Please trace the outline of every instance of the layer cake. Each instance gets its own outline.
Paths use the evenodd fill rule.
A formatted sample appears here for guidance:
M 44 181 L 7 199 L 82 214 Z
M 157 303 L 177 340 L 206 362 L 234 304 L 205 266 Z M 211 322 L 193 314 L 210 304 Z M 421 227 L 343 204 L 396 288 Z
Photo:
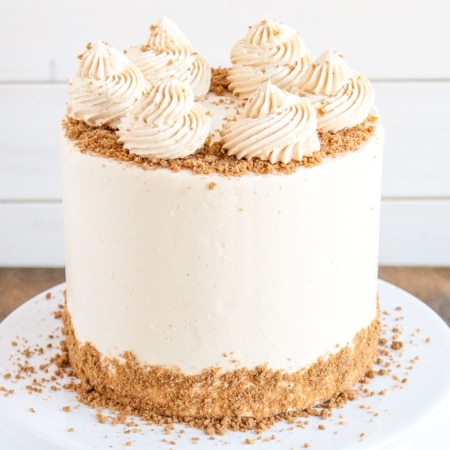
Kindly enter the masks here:
M 61 136 L 67 291 L 66 295 L 65 330 L 71 363 L 86 391 L 95 390 L 102 398 L 142 415 L 146 411 L 167 416 L 216 418 L 233 417 L 261 418 L 311 407 L 351 388 L 370 368 L 377 351 L 378 334 L 377 279 L 380 190 L 383 129 L 373 103 L 373 89 L 365 77 L 349 68 L 341 55 L 330 49 L 315 59 L 294 29 L 269 18 L 254 25 L 232 46 L 230 67 L 211 69 L 174 23 L 164 18 L 151 27 L 148 43 L 120 52 L 103 42 L 88 46 L 80 57 L 78 72 L 69 82 L 69 96 Z

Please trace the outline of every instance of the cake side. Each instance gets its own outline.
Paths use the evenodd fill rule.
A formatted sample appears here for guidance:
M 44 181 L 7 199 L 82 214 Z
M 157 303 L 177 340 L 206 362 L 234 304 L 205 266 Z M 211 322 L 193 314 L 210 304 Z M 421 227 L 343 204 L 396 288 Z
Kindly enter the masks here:
M 371 367 L 378 350 L 379 326 L 378 317 L 356 335 L 351 343 L 328 357 L 318 359 L 315 363 L 294 372 L 272 369 L 264 365 L 251 368 L 241 367 L 223 372 L 217 367 L 206 368 L 198 375 L 188 375 L 182 371 L 167 367 L 141 364 L 131 352 L 126 352 L 118 357 L 106 357 L 89 342 L 81 343 L 75 335 L 67 307 L 64 312 L 64 332 L 72 367 L 81 382 L 77 389 L 81 399 L 91 399 L 95 395 L 95 402 L 98 406 L 137 415 L 145 420 L 153 420 L 155 415 L 168 416 L 189 422 L 190 418 L 221 419 L 251 418 L 258 420 L 288 412 L 298 412 L 327 401 L 351 389 Z
M 168 169 L 146 170 L 110 159 L 81 152 L 66 138 L 62 144 L 62 157 L 66 243 L 66 258 L 68 305 L 80 341 L 89 341 L 107 356 L 131 350 L 142 363 L 177 366 L 187 373 L 197 373 L 206 367 L 226 364 L 221 355 L 230 352 L 246 367 L 268 363 L 270 367 L 295 370 L 352 341 L 354 335 L 374 319 L 376 311 L 376 287 L 382 128 L 359 150 L 286 176 L 277 175 L 226 177 L 216 174 L 199 175 L 187 170 L 176 172 Z

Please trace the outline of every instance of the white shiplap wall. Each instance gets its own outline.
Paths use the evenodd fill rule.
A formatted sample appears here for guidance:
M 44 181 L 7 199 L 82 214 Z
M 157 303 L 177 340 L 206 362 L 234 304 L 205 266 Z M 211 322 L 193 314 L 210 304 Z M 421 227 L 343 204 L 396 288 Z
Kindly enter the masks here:
M 303 1 L 299 0 L 231 0 L 227 2 L 212 0 L 119 1 L 113 0 L 3 0 L 0 18 L 0 213 L 0 266 L 63 266 L 64 260 L 57 130 L 66 99 L 66 80 L 76 71 L 77 57 L 88 41 L 106 40 L 120 49 L 146 41 L 148 26 L 162 16 L 167 16 L 177 23 L 200 53 L 213 65 L 227 65 L 230 46 L 244 34 L 248 26 L 268 16 L 279 20 L 299 30 L 308 47 L 316 55 L 331 46 L 344 54 L 349 65 L 367 75 L 374 84 L 378 106 L 386 128 L 380 262 L 384 264 L 425 265 L 450 265 L 450 104 L 449 3 L 445 0 L 380 0 L 376 1 L 344 0 Z

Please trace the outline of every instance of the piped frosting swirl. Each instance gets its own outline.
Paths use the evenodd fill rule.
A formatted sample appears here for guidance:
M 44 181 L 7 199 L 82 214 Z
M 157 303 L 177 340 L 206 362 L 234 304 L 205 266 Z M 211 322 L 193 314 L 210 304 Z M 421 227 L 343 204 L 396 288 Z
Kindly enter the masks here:
M 174 76 L 187 83 L 191 86 L 196 97 L 202 97 L 209 91 L 211 79 L 211 69 L 205 59 L 193 50 L 192 46 L 186 37 L 181 31 L 178 26 L 168 19 L 163 17 L 155 24 L 150 26 L 150 35 L 146 44 L 140 47 L 132 47 L 127 50 L 127 55 L 136 65 L 142 72 L 147 80 L 153 84 L 168 76 Z
M 355 72 L 351 76 L 346 84 L 341 87 L 335 94 L 329 96 L 318 94 L 307 95 L 307 97 L 316 110 L 317 114 L 318 129 L 322 131 L 330 131 L 335 132 L 361 124 L 367 118 L 373 107 L 373 89 L 367 78 Z
M 315 112 L 307 99 L 284 92 L 267 80 L 247 101 L 243 114 L 227 124 L 222 131 L 223 145 L 230 155 L 234 155 L 239 159 L 249 159 L 257 157 L 263 160 L 268 160 L 272 163 L 281 162 L 286 163 L 292 160 L 300 160 L 305 156 L 309 156 L 320 149 L 320 145 L 316 130 L 316 117 Z
M 158 84 L 153 85 L 149 92 L 133 105 L 121 121 L 117 133 L 119 139 L 130 152 L 138 155 L 153 156 L 165 159 L 181 158 L 193 153 L 198 149 L 202 147 L 210 131 L 211 122 L 209 114 L 200 104 L 194 101 L 194 95 L 190 86 L 174 77 L 167 77 Z
M 326 51 L 315 60 L 308 68 L 299 80 L 298 86 L 298 90 L 308 93 L 327 95 L 333 95 L 350 79 L 351 71 L 345 62 L 342 55 L 330 49 Z
M 104 42 L 100 42 L 94 46 L 88 45 L 86 51 L 81 55 L 77 74 L 69 82 L 69 99 L 66 110 L 68 116 L 83 121 L 92 126 L 98 126 L 107 125 L 115 129 L 127 109 L 150 87 L 139 70 L 127 57 Z
M 221 84 L 222 89 L 227 89 L 231 104 L 236 101 L 237 120 L 228 119 L 224 126 L 222 113 L 211 134 L 211 116 L 196 100 L 202 101 L 217 117 L 208 93 L 211 81 L 211 69 L 204 59 L 194 51 L 189 41 L 175 24 L 163 17 L 159 22 L 151 26 L 149 40 L 141 47 L 132 47 L 124 55 L 103 42 L 89 48 L 81 55 L 77 75 L 69 81 L 69 99 L 66 111 L 68 116 L 94 126 L 107 125 L 118 130 L 119 139 L 131 153 L 153 156 L 165 159 L 182 158 L 201 148 L 208 137 L 214 144 L 219 133 L 228 152 L 240 159 L 258 158 L 272 162 L 300 160 L 320 149 L 316 130 L 336 132 L 362 123 L 373 109 L 373 90 L 368 80 L 348 67 L 340 54 L 330 49 L 314 60 L 295 30 L 274 20 L 266 19 L 250 27 L 244 38 L 236 42 L 231 51 L 232 66 L 228 71 L 226 83 Z M 241 115 L 242 100 L 248 100 L 244 111 Z
M 292 28 L 271 19 L 266 19 L 251 27 L 244 38 L 236 42 L 233 47 L 231 53 L 232 66 L 229 72 L 228 79 L 230 83 L 230 90 L 236 95 L 242 98 L 248 98 L 261 84 L 270 79 L 272 83 L 281 88 L 289 90 L 297 85 L 299 79 L 312 62 L 312 58 L 305 46 L 299 34 Z
M 349 128 L 363 122 L 369 114 L 373 106 L 373 100 L 374 96 L 372 87 L 368 80 L 360 74 L 351 70 L 347 65 L 341 55 L 329 49 L 318 57 L 299 80 L 298 85 L 290 90 L 297 94 L 306 96 L 317 111 L 318 130 L 336 132 L 345 128 Z

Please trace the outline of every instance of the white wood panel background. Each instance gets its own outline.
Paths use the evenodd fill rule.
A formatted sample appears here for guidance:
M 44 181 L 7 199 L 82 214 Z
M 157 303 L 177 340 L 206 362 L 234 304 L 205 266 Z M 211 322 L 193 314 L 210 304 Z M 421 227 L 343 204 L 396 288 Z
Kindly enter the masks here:
M 330 47 L 343 52 L 350 66 L 366 74 L 374 84 L 378 106 L 386 129 L 386 141 L 384 163 L 380 258 L 382 264 L 450 266 L 450 82 L 449 30 L 450 4 L 444 0 L 383 0 L 373 1 L 351 0 L 239 0 L 230 0 L 226 3 L 215 0 L 172 0 L 158 1 L 76 0 L 3 0 L 0 18 L 0 133 L 3 139 L 0 148 L 0 266 L 62 266 L 64 262 L 58 147 L 58 128 L 66 97 L 66 81 L 76 71 L 77 57 L 88 41 L 106 40 L 119 49 L 143 43 L 147 38 L 148 26 L 163 15 L 173 19 L 212 65 L 227 65 L 231 45 L 244 34 L 248 26 L 268 16 L 297 28 L 314 55 Z

